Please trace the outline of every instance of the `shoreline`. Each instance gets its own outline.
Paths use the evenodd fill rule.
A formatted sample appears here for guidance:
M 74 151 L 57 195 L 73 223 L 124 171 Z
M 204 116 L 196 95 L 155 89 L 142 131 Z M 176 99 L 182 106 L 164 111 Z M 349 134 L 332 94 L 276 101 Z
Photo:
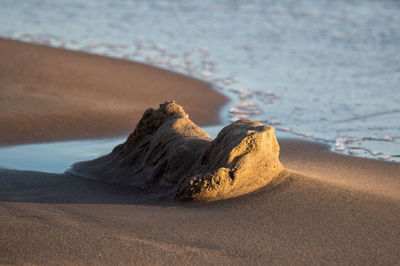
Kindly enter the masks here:
M 221 124 L 220 109 L 232 100 L 217 90 L 208 82 L 179 73 L 143 63 L 80 51 L 74 51 L 42 44 L 30 43 L 18 40 L 0 37 L 0 55 L 6 59 L 0 62 L 0 70 L 7 74 L 7 60 L 12 60 L 11 77 L 0 76 L 0 86 L 3 85 L 0 91 L 0 147 L 8 147 L 16 145 L 42 143 L 62 141 L 107 139 L 127 136 L 134 128 L 144 111 L 150 107 L 156 108 L 161 102 L 174 99 L 193 115 L 192 120 L 201 126 L 209 126 Z M 65 72 L 72 67 L 79 67 L 78 63 L 93 67 L 94 63 L 113 62 L 109 68 L 131 69 L 135 75 L 144 71 L 149 71 L 148 76 L 140 81 L 146 84 L 146 88 L 140 88 L 136 86 L 119 88 L 120 95 L 114 99 L 110 99 L 110 88 L 98 88 L 104 77 L 97 79 L 88 86 L 77 84 L 76 89 L 88 89 L 87 94 L 65 95 L 71 84 L 65 84 L 65 73 L 60 78 L 52 76 L 43 82 L 43 74 L 49 66 L 50 56 L 55 56 L 58 62 L 63 62 L 69 57 L 67 61 L 69 66 L 61 70 Z M 174 81 L 170 86 L 177 85 L 172 92 L 166 92 L 167 89 L 161 89 L 165 83 L 155 81 L 150 78 L 158 75 L 167 76 L 165 80 Z M 126 96 L 131 98 L 134 93 L 139 93 L 141 99 L 133 99 L 133 106 L 129 106 L 126 99 L 121 94 L 132 89 L 135 91 Z M 25 61 L 34 61 L 38 56 L 45 57 L 40 60 L 46 63 L 39 72 L 32 70 L 38 63 L 31 65 Z M 197 103 L 181 94 L 182 89 L 187 94 L 195 92 Z M 372 158 L 378 160 L 382 159 L 377 157 L 361 156 L 353 155 L 358 158 Z M 16 71 L 29 74 L 21 77 L 14 75 Z M 143 91 L 149 88 L 153 92 L 149 95 L 143 95 Z M 91 69 L 87 73 L 94 76 L 99 70 Z M 159 94 L 172 96 L 160 97 L 158 102 L 153 98 Z M 85 98 L 89 96 L 97 95 L 95 99 L 89 100 Z M 310 140 L 315 143 L 325 144 L 317 140 Z M 19 110 L 21 105 L 27 106 L 24 110 Z M 42 84 L 44 86 L 43 91 L 38 91 Z M 119 84 L 125 81 L 118 80 L 115 84 Z M 159 87 L 153 83 L 162 83 Z M 202 104 L 207 104 L 207 108 L 203 108 Z M 62 85 L 58 92 L 56 87 Z M 23 62 L 15 62 L 22 58 Z M 108 103 L 99 104 L 103 100 Z M 21 53 L 21 49 L 28 50 Z M 88 108 L 88 104 L 95 104 Z M 42 105 L 49 105 L 46 109 Z M 124 72 L 123 78 L 127 78 Z M 86 119 L 81 118 L 86 115 Z
M 228 99 L 213 89 L 210 84 L 193 78 L 145 64 L 85 53 L 0 38 L 0 70 L 1 74 L 0 79 L 0 145 L 11 144 L 22 144 L 66 140 L 115 137 L 129 134 L 145 110 L 150 107 L 155 107 L 167 100 L 174 100 L 190 112 L 194 121 L 201 125 L 212 125 L 220 122 L 218 109 L 227 103 Z
M 4 169 L 0 167 L 0 264 L 71 264 L 76 265 L 99 264 L 284 264 L 396 264 L 400 259 L 400 223 L 400 164 L 339 154 L 329 151 L 325 144 L 295 139 L 278 139 L 280 147 L 280 160 L 285 168 L 282 179 L 256 192 L 225 200 L 208 203 L 180 203 L 132 188 L 110 186 L 64 174 Z M 226 97 L 214 91 L 207 83 L 147 65 L 99 56 L 0 39 L 0 57 L 5 58 L 0 64 L 0 84 L 0 144 L 28 143 L 126 135 L 132 131 L 145 109 L 157 106 L 168 98 L 179 97 L 179 101 L 198 125 L 208 125 L 218 122 L 218 108 L 228 101 Z

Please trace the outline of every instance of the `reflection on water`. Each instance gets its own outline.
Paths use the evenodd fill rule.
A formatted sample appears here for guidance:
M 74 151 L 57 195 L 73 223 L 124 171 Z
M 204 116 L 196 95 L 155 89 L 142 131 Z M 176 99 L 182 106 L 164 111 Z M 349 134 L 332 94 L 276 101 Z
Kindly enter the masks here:
M 56 173 L 62 173 L 68 169 L 73 163 L 81 161 L 91 160 L 107 154 L 116 146 L 121 143 L 125 142 L 126 138 L 115 138 L 111 139 L 93 140 L 69 141 L 37 144 L 10 146 L 12 147 L 0 147 L 0 168 L 40 171 Z M 223 127 L 221 126 L 211 126 L 202 128 L 214 139 Z M 292 137 L 288 132 L 276 131 L 276 135 L 278 139 Z M 363 148 L 356 150 L 360 153 L 363 152 L 368 153 Z
M 58 173 L 62 173 L 71 166 L 72 163 L 79 161 L 89 160 L 111 152 L 113 147 L 125 141 L 121 139 L 105 139 L 107 140 L 77 141 L 72 141 L 48 143 L 40 144 L 22 145 L 0 148 L 0 166 L 6 168 L 12 169 L 40 171 Z
M 109 153 L 116 146 L 121 143 L 125 142 L 126 138 L 115 138 L 113 139 L 91 140 L 57 142 L 38 144 L 22 145 L 7 147 L 0 147 L 0 167 L 11 169 L 28 170 L 40 171 L 58 173 L 62 173 L 74 163 L 80 161 L 90 160 Z M 212 127 L 205 127 L 204 129 L 211 137 L 215 138 L 222 126 L 214 126 Z
M 226 1 L 123 1 L 31 0 L 23 1 L 3 0 L 0 12 L 0 36 L 144 62 L 210 81 L 216 88 L 233 100 L 221 113 L 224 123 L 241 118 L 256 119 L 275 126 L 278 131 L 304 138 L 331 143 L 334 150 L 348 154 L 399 161 L 400 141 L 400 2 L 391 0 L 374 1 L 328 0 L 315 1 L 311 0 L 294 1 L 288 0 Z

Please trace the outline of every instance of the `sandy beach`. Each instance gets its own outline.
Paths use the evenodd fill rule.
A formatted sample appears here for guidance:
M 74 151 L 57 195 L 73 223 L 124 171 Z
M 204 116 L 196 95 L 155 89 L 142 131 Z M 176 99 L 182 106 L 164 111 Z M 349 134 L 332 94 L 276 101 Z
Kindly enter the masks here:
M 230 199 L 208 203 L 191 202 L 181 203 L 168 198 L 161 198 L 138 189 L 103 184 L 64 174 L 0 169 L 0 264 L 61 264 L 66 265 L 109 264 L 264 264 L 298 264 L 395 265 L 400 259 L 400 164 L 352 157 L 331 153 L 323 144 L 287 139 L 278 139 L 280 147 L 280 161 L 286 169 L 280 177 L 265 188 L 253 193 Z M 193 120 L 201 126 L 218 123 L 218 109 L 226 102 L 226 98 L 212 90 L 207 83 L 142 64 L 0 39 L 0 111 L 0 145 L 72 139 L 107 137 L 126 135 L 132 131 L 145 109 L 173 98 L 182 105 Z
M 212 90 L 208 83 L 147 65 L 84 53 L 24 43 L 0 38 L 0 145 L 76 139 L 83 139 L 116 136 L 124 136 L 130 133 L 145 109 L 159 104 L 167 100 L 177 100 L 191 115 L 191 119 L 200 125 L 215 124 L 219 122 L 218 111 L 220 106 L 227 102 L 226 97 Z

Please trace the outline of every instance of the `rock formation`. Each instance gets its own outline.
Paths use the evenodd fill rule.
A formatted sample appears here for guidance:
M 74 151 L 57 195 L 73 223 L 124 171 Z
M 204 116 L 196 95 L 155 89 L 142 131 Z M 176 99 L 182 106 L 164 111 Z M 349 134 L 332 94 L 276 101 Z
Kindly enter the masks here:
M 174 102 L 165 102 L 158 110 L 150 109 L 146 110 L 133 133 L 129 136 L 125 143 L 116 146 L 110 154 L 91 161 L 75 163 L 68 173 L 113 184 L 137 186 L 142 188 L 149 192 L 163 192 L 174 193 L 174 198 L 180 200 L 194 199 L 208 201 L 233 197 L 257 190 L 265 186 L 284 169 L 279 160 L 279 146 L 274 134 L 274 129 L 254 121 L 246 120 L 240 120 L 222 129 L 213 141 L 206 132 L 192 122 L 182 108 Z

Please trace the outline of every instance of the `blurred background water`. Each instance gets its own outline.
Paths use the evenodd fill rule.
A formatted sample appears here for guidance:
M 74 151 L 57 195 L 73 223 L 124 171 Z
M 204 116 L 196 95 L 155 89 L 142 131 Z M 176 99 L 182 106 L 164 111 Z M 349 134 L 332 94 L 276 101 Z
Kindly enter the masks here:
M 341 0 L 308 0 L 292 1 L 288 0 L 222 1 L 165 1 L 161 0 L 131 1 L 98 0 L 94 1 L 62 0 L 55 1 L 47 0 L 0 0 L 0 36 L 15 39 L 143 62 L 206 80 L 232 100 L 221 112 L 221 118 L 224 124 L 242 118 L 259 120 L 276 128 L 278 136 L 292 136 L 332 144 L 332 150 L 355 156 L 370 157 L 400 162 L 400 0 L 365 0 L 361 1 Z

